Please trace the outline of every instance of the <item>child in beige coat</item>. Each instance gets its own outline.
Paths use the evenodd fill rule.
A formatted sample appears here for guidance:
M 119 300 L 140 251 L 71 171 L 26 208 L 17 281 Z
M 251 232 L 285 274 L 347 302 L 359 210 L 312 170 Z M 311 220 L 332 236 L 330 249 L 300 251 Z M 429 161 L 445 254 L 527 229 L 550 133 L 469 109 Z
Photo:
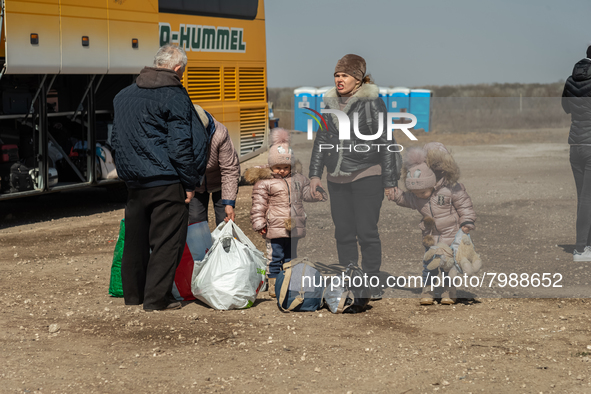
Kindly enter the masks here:
M 423 235 L 423 244 L 427 250 L 432 246 L 442 242 L 450 247 L 459 229 L 467 234 L 475 228 L 476 215 L 470 198 L 463 184 L 456 182 L 459 178 L 459 168 L 443 144 L 437 143 L 431 143 L 422 148 L 411 148 L 406 155 L 402 173 L 407 192 L 396 189 L 392 200 L 400 206 L 415 209 L 420 212 L 423 217 L 419 225 Z M 421 305 L 429 305 L 433 303 L 433 294 L 430 290 L 433 276 L 439 275 L 439 268 L 432 270 L 427 269 L 427 264 L 423 266 L 423 290 L 420 301 Z M 444 288 L 441 304 L 455 304 L 456 292 L 455 287 L 451 285 Z

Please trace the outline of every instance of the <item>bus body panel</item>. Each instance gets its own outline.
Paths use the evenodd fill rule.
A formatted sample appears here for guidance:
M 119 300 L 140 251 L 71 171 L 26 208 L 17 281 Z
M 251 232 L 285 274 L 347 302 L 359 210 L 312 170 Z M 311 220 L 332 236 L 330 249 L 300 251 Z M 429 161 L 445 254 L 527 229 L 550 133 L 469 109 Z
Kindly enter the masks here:
M 60 73 L 69 74 L 103 74 L 107 73 L 108 65 L 108 49 L 109 39 L 108 35 L 107 10 L 103 9 L 69 6 L 62 4 L 60 21 L 61 29 L 61 56 L 62 60 Z M 83 45 L 83 37 L 88 37 L 88 46 Z M 94 14 L 96 18 L 85 17 L 84 14 Z
M 109 74 L 134 74 L 139 72 L 143 66 L 152 66 L 153 58 L 159 47 L 158 38 L 158 23 L 159 19 L 158 6 L 158 0 L 127 0 L 125 1 L 112 1 L 108 3 L 109 27 Z M 137 48 L 133 48 L 132 43 L 133 38 L 138 40 Z
M 242 62 L 257 61 L 265 61 L 266 57 L 265 32 L 265 21 L 261 19 L 256 19 L 252 21 L 246 20 L 174 14 L 160 14 L 160 45 L 171 43 L 181 46 L 187 53 L 189 60 L 204 61 L 217 61 L 238 60 Z
M 107 2 L 107 0 L 5 0 L 6 8 L 6 30 L 5 55 L 8 74 L 107 74 L 137 74 L 144 66 L 152 64 L 154 54 L 158 48 L 158 0 L 132 0 Z M 38 34 L 38 44 L 31 44 L 31 34 Z M 133 48 L 132 39 L 138 40 L 137 48 Z M 83 37 L 87 38 L 88 45 L 84 45 Z
M 144 66 L 152 66 L 153 62 L 154 56 L 158 49 L 158 41 L 151 38 L 157 35 L 158 29 L 157 24 L 139 23 L 127 21 L 119 21 L 109 20 L 109 33 L 110 37 L 115 36 L 121 38 L 110 42 L 109 51 L 109 61 L 108 74 L 138 74 Z M 138 46 L 136 49 L 132 48 L 132 40 L 138 39 Z
M 19 0 L 5 1 L 4 33 L 7 39 L 5 42 L 6 74 L 54 74 L 59 72 L 61 64 L 59 0 L 39 0 L 35 1 Z M 39 41 L 37 45 L 31 45 L 31 34 L 38 34 Z
M 266 54 L 264 9 L 263 2 L 259 1 L 258 14 L 254 20 L 248 20 L 165 13 L 160 13 L 160 44 L 173 43 L 183 47 L 187 54 L 188 62 L 183 79 L 183 83 L 193 102 L 199 105 L 209 112 L 227 127 L 231 138 L 242 160 L 255 156 L 265 149 L 268 126 L 268 107 L 266 93 Z

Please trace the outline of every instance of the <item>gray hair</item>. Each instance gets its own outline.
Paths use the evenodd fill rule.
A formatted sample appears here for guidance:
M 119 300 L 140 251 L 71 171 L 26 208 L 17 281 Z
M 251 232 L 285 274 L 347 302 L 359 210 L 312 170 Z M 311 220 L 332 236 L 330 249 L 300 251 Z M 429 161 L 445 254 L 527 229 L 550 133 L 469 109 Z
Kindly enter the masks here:
M 168 44 L 159 48 L 154 58 L 154 67 L 171 69 L 172 70 L 177 66 L 181 65 L 181 71 L 185 69 L 187 62 L 187 56 L 185 52 L 181 47 L 172 44 Z

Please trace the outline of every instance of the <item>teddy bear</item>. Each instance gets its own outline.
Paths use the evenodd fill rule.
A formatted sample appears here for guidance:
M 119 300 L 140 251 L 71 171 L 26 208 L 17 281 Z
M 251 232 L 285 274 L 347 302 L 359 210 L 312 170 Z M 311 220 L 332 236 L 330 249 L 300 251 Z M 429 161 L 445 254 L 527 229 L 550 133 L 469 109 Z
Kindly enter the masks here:
M 462 232 L 462 235 L 458 234 L 458 238 L 457 249 L 455 243 L 451 247 L 442 242 L 435 245 L 430 245 L 423 259 L 425 263 L 428 263 L 427 268 L 429 270 L 440 268 L 451 277 L 467 275 L 472 276 L 479 272 L 482 267 L 482 261 L 480 257 L 476 252 L 470 237 Z M 454 258 L 454 249 L 456 249 L 455 254 Z
M 457 266 L 452 267 L 449 273 L 451 277 L 466 274 L 470 276 L 474 275 L 479 272 L 482 267 L 482 261 L 479 254 L 476 253 L 474 245 L 471 240 L 470 236 L 460 231 L 458 233 L 459 241 L 455 255 L 455 260 L 461 269 L 462 272 L 459 271 Z
M 434 270 L 439 268 L 448 273 L 454 264 L 454 260 L 453 251 L 449 246 L 444 243 L 439 243 L 435 245 L 431 245 L 424 255 L 423 262 L 428 263 L 427 268 L 429 270 Z

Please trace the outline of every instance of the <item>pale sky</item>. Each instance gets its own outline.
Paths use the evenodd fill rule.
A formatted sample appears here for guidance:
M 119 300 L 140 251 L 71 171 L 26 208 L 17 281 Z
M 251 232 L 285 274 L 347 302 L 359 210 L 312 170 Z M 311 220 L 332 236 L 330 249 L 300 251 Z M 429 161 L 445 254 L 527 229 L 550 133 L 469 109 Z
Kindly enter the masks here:
M 331 85 L 335 65 L 338 59 L 348 53 L 358 54 L 366 59 L 368 70 L 378 85 L 392 86 L 449 85 L 487 83 L 548 83 L 566 79 L 577 61 L 585 57 L 586 48 L 591 42 L 591 0 L 413 0 L 399 1 L 377 0 L 265 0 L 267 48 L 268 87 L 320 86 Z

